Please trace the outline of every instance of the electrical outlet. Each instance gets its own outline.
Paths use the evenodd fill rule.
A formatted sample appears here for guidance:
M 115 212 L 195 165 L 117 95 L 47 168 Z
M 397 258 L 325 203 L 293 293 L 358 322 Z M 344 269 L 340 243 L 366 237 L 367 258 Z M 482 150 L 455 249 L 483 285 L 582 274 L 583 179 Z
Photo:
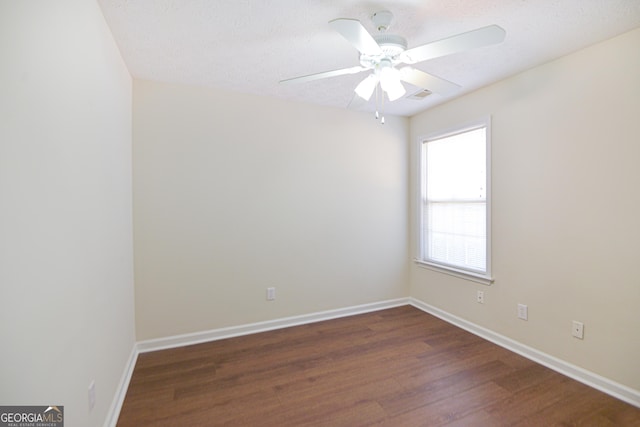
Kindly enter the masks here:
M 92 380 L 88 388 L 88 400 L 89 408 L 90 412 L 94 407 L 96 402 L 96 399 L 95 380 Z
M 267 293 L 266 298 L 268 301 L 272 301 L 275 300 L 276 296 L 275 291 L 275 287 L 271 287 L 267 288 Z
M 484 302 L 484 292 L 479 290 L 478 292 L 477 290 L 477 302 L 481 304 L 485 303 Z
M 573 321 L 572 324 L 572 335 L 577 338 L 579 339 L 583 339 L 584 337 L 584 324 L 581 322 L 577 321 Z
M 524 304 L 518 304 L 517 307 L 517 317 L 523 320 L 528 320 L 528 306 Z

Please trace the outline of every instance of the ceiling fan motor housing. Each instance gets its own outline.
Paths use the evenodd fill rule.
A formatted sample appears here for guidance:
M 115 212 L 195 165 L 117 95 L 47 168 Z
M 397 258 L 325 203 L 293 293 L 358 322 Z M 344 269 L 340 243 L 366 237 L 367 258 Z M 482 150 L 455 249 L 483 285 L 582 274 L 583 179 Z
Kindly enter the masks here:
M 394 58 L 406 50 L 407 46 L 407 42 L 406 39 L 400 36 L 391 34 L 380 34 L 372 36 L 379 45 L 387 57 Z
M 383 61 L 390 61 L 394 66 L 399 62 L 399 55 L 407 49 L 407 40 L 400 36 L 391 34 L 378 34 L 373 36 L 374 39 L 378 44 L 382 50 L 382 54 L 373 55 L 363 54 L 360 55 L 360 64 L 365 67 L 375 69 Z

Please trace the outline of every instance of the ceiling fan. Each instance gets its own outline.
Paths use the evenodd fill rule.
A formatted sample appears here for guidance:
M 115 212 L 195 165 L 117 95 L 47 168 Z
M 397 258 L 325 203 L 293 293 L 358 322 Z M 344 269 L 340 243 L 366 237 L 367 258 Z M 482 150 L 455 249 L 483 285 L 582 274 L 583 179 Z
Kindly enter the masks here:
M 355 90 L 356 96 L 365 101 L 369 100 L 379 85 L 390 101 L 397 100 L 407 92 L 401 81 L 403 81 L 423 89 L 443 95 L 448 94 L 460 88 L 459 85 L 409 66 L 419 62 L 502 42 L 505 37 L 505 30 L 497 25 L 491 25 L 409 49 L 405 37 L 386 33 L 393 19 L 393 14 L 386 9 L 372 15 L 371 19 L 378 33 L 372 36 L 358 20 L 345 18 L 334 19 L 328 23 L 360 52 L 359 59 L 360 65 L 341 69 L 323 72 L 282 80 L 280 83 L 298 83 L 372 70 L 370 74 L 358 84 Z M 403 68 L 397 68 L 404 64 Z

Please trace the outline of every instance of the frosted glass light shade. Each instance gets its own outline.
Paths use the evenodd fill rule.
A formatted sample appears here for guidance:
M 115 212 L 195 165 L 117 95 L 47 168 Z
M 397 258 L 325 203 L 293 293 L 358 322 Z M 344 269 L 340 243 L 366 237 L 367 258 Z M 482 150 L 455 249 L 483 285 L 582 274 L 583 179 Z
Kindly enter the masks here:
M 355 89 L 355 93 L 362 98 L 368 101 L 371 97 L 379 80 L 377 76 L 372 73 L 360 82 Z

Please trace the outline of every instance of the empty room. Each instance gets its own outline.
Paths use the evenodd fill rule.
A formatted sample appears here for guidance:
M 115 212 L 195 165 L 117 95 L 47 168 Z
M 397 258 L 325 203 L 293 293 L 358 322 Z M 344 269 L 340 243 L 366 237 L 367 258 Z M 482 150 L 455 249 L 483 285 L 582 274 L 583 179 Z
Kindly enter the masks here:
M 640 248 L 640 129 L 640 2 L 636 0 L 449 1 L 439 0 L 364 1 L 0 0 L 0 341 L 0 426 L 45 419 L 52 426 L 455 426 L 640 426 Z

